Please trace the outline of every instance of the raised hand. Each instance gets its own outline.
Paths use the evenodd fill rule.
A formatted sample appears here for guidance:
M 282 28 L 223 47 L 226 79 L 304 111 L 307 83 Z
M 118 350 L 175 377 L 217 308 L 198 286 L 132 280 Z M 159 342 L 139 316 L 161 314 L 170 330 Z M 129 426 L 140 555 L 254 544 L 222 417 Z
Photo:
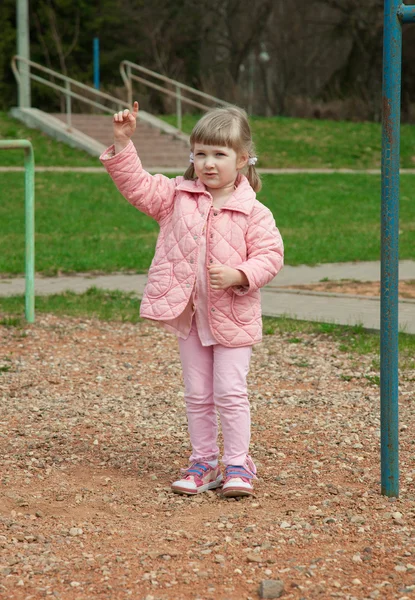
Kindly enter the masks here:
M 133 110 L 131 113 L 128 108 L 114 114 L 113 119 L 113 128 L 114 140 L 122 143 L 129 140 L 133 134 L 136 128 L 136 122 L 139 109 L 139 105 L 137 101 L 135 101 L 133 106 Z

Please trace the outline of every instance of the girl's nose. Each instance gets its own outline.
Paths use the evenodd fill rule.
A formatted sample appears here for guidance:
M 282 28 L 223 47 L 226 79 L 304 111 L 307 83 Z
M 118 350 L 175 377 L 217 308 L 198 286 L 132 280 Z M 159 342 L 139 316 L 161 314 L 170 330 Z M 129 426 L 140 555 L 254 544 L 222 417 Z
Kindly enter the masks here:
M 214 166 L 214 158 L 210 156 L 208 156 L 205 161 L 206 167 L 210 167 Z

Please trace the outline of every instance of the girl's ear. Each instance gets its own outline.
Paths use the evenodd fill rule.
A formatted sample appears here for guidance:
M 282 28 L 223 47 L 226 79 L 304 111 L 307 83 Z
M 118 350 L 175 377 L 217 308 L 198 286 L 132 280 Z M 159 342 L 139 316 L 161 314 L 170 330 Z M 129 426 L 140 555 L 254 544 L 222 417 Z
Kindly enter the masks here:
M 249 157 L 248 153 L 243 153 L 238 156 L 237 165 L 236 165 L 238 170 L 242 169 L 243 168 L 247 165 Z

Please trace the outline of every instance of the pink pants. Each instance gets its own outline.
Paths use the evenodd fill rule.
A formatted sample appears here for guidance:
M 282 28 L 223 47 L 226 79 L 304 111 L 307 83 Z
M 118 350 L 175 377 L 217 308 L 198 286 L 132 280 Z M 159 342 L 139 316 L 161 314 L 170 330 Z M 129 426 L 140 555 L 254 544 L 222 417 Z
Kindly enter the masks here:
M 190 461 L 216 460 L 219 456 L 219 449 L 217 443 L 217 435 L 218 431 L 216 409 L 219 411 L 224 441 L 224 453 L 222 460 L 225 465 L 243 465 L 249 452 L 250 434 L 250 409 L 246 382 L 252 350 L 251 346 L 233 348 L 217 345 L 203 347 L 200 340 L 194 323 L 187 340 L 179 339 L 179 344 L 185 387 L 185 397 L 190 438 L 192 446 Z

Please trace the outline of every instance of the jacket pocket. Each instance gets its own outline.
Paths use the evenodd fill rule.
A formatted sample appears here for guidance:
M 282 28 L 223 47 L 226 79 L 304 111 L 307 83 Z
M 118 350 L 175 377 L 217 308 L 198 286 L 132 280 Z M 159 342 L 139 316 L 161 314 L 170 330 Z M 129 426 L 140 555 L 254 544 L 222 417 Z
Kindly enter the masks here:
M 146 295 L 151 298 L 155 299 L 164 296 L 170 289 L 172 285 L 173 275 L 173 263 L 166 263 L 159 265 L 151 266 L 148 274 L 148 278 L 146 288 Z
M 248 325 L 257 319 L 260 315 L 260 298 L 249 294 L 241 296 L 233 293 L 231 303 L 231 312 L 233 317 L 236 322 L 242 325 Z

